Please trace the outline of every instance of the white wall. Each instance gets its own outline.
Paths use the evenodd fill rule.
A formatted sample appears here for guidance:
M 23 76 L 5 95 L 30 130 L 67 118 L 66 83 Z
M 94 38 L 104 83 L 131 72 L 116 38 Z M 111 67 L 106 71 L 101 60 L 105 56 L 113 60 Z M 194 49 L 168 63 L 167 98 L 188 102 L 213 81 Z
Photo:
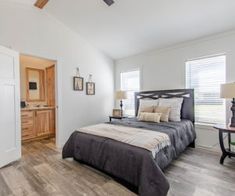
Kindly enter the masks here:
M 58 103 L 59 107 L 59 127 L 59 131 L 57 135 L 57 144 L 61 147 L 74 130 L 82 126 L 95 123 L 106 121 L 113 107 L 113 89 L 114 83 L 113 72 L 113 61 L 93 47 L 89 43 L 52 17 L 48 15 L 43 11 L 32 7 L 10 3 L 0 2 L 0 45 L 7 46 L 21 53 L 57 60 Z M 75 69 L 77 66 L 80 68 L 81 74 L 87 80 L 89 74 L 93 74 L 93 79 L 96 83 L 96 96 L 86 96 L 85 91 L 81 92 L 75 92 L 72 88 L 72 78 L 75 74 Z
M 226 54 L 227 60 L 227 82 L 231 82 L 235 81 L 235 32 L 230 32 L 218 35 L 209 37 L 203 39 L 190 42 L 174 46 L 170 48 L 148 52 L 116 61 L 116 68 L 115 72 L 116 77 L 115 81 L 116 85 L 116 89 L 120 89 L 120 72 L 126 71 L 138 68 L 141 70 L 141 76 L 142 90 L 151 90 L 170 89 L 185 88 L 185 62 L 188 60 L 206 56 L 214 55 L 219 54 Z M 213 147 L 218 146 L 218 133 L 213 128 L 209 127 L 197 127 L 197 134 L 198 136 L 197 143 L 202 146 Z M 228 118 L 230 114 L 228 109 L 227 116 Z

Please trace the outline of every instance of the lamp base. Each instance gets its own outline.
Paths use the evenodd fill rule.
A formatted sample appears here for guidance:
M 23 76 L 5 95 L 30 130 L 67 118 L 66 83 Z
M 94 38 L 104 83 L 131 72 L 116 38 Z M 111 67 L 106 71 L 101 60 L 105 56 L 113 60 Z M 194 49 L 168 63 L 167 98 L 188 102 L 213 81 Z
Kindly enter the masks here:
M 232 103 L 231 112 L 232 110 L 232 115 L 230 127 L 235 127 L 235 98 L 233 98 Z
M 121 112 L 121 117 L 123 117 L 123 102 L 124 101 L 120 100 L 120 104 Z
M 232 123 L 228 126 L 235 128 L 235 123 Z

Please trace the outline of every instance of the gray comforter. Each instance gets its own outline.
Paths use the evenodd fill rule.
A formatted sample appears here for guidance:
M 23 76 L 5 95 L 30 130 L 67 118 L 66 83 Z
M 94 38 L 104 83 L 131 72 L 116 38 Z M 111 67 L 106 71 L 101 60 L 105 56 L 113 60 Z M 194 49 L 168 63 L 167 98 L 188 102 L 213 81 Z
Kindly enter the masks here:
M 165 133 L 169 135 L 171 141 L 171 145 L 166 147 L 158 152 L 154 159 L 151 153 L 147 150 L 126 144 L 110 139 L 75 131 L 70 137 L 64 147 L 62 152 L 63 158 L 73 157 L 76 160 L 83 162 L 120 179 L 138 188 L 139 195 L 144 196 L 166 196 L 169 189 L 169 184 L 163 172 L 162 172 L 170 163 L 174 159 L 185 150 L 187 146 L 195 140 L 196 136 L 192 122 L 184 119 L 180 122 L 158 123 L 160 124 L 153 123 L 139 122 L 134 118 L 132 119 L 128 119 L 117 121 L 113 121 L 112 124 L 115 124 L 133 127 L 142 128 Z

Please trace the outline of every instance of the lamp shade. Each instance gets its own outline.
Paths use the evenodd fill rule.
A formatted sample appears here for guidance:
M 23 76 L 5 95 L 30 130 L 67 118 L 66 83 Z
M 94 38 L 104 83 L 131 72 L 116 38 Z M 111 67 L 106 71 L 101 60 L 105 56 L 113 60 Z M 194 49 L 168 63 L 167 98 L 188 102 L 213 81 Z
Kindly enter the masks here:
M 221 86 L 220 97 L 223 98 L 235 98 L 235 83 L 228 83 L 226 84 L 222 84 Z
M 120 100 L 127 99 L 127 93 L 128 92 L 124 91 L 118 90 L 120 91 L 116 91 L 116 96 L 115 94 L 116 100 Z

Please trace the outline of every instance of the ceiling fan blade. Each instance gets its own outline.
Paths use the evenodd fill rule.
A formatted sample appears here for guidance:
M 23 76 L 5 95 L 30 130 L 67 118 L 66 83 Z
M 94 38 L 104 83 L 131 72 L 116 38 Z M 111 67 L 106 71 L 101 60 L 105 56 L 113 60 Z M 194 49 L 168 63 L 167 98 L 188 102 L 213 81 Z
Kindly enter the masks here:
M 47 4 L 49 0 L 37 0 L 34 5 L 35 6 L 41 9 L 43 9 L 43 7 Z
M 102 0 L 109 6 L 111 6 L 114 2 L 114 0 Z

